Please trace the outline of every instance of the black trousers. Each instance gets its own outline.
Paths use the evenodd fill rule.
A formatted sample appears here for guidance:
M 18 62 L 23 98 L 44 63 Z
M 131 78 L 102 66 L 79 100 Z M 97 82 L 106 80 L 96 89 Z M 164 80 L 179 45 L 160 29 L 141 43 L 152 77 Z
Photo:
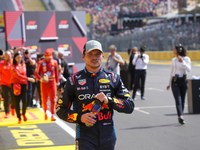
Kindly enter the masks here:
M 178 78 L 179 81 L 176 83 L 175 83 L 172 81 L 171 87 L 173 95 L 175 99 L 177 114 L 179 116 L 183 115 L 185 100 L 186 93 L 188 88 L 188 84 L 186 79 Z
M 103 147 L 99 147 L 95 145 L 91 142 L 87 140 L 76 140 L 76 150 L 114 150 L 115 148 L 116 141 L 114 139 L 112 143 L 109 143 L 109 145 Z
M 135 72 L 134 87 L 133 92 L 133 96 L 131 97 L 135 97 L 136 92 L 139 87 L 139 85 L 142 86 L 140 87 L 141 91 L 141 97 L 144 96 L 145 81 L 146 79 L 146 70 L 136 70 Z M 140 83 L 142 84 L 140 85 L 139 83 Z
M 32 107 L 33 105 L 33 98 L 35 90 L 35 83 L 33 83 L 29 81 L 28 80 L 28 84 L 27 97 L 27 105 L 28 107 Z
M 1 87 L 4 99 L 4 103 L 5 113 L 10 113 L 10 109 L 9 106 L 11 103 L 11 108 L 14 109 L 15 107 L 14 101 L 15 100 L 11 99 L 11 91 L 10 87 L 5 85 L 1 85 Z
M 135 68 L 131 70 L 129 70 L 130 76 L 130 89 L 134 88 L 133 87 L 135 76 Z
M 11 87 L 12 91 L 11 91 L 13 94 L 14 99 L 15 103 L 15 108 L 18 120 L 19 119 L 21 119 L 20 108 L 20 102 L 22 99 L 22 115 L 25 115 L 26 113 L 26 109 L 27 105 L 26 98 L 27 98 L 26 96 L 27 92 L 26 94 L 27 90 L 26 89 L 26 84 L 20 84 L 21 86 L 21 94 L 17 96 L 18 95 L 14 95 L 13 88 L 13 84 L 11 84 Z

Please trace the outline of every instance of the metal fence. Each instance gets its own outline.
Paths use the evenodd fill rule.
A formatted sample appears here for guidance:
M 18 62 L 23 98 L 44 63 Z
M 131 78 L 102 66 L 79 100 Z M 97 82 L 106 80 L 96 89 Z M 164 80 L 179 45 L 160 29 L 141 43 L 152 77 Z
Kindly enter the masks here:
M 128 32 L 132 32 L 126 35 L 109 36 L 98 38 L 95 39 L 99 41 L 102 43 L 102 44 L 104 51 L 107 52 L 109 51 L 108 47 L 112 44 L 116 45 L 118 53 L 119 52 L 123 52 L 127 51 L 128 48 L 132 48 L 135 46 L 139 48 L 143 45 L 147 46 L 147 51 L 166 51 L 173 50 L 174 46 L 178 44 L 181 44 L 185 46 L 187 50 L 200 50 L 200 23 L 198 22 L 196 23 L 191 23 L 183 24 L 179 25 L 176 23 L 161 24 L 149 27 L 146 27 L 142 29 L 135 29 L 131 31 Z

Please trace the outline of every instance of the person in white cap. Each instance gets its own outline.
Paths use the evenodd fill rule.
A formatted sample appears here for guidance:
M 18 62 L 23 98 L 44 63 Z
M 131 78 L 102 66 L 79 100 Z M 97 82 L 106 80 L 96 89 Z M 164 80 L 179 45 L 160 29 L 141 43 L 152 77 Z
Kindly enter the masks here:
M 101 149 L 104 150 L 114 150 L 116 139 L 115 131 L 113 121 L 113 110 L 129 114 L 133 112 L 134 108 L 134 103 L 130 96 L 129 92 L 124 86 L 119 75 L 106 69 L 102 68 L 102 62 L 104 55 L 101 44 L 97 41 L 91 40 L 84 45 L 82 57 L 85 62 L 85 68 L 69 77 L 65 85 L 64 91 L 58 101 L 56 111 L 57 109 L 57 115 L 62 119 L 68 122 L 75 123 L 77 124 L 76 131 L 76 149 L 79 150 L 90 150 L 88 149 L 97 150 Z M 100 111 L 98 115 L 90 113 L 96 99 L 103 103 Z M 73 103 L 74 110 L 69 109 Z

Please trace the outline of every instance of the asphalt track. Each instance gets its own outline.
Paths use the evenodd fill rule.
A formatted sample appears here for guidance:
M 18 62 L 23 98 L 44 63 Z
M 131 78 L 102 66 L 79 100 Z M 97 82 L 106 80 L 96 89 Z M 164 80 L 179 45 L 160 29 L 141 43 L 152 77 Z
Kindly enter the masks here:
M 200 128 L 200 114 L 188 114 L 187 97 L 184 114 L 186 124 L 181 126 L 178 122 L 176 113 L 175 104 L 171 91 L 167 91 L 166 88 L 169 78 L 170 65 L 160 65 L 156 64 L 149 64 L 147 72 L 146 88 L 145 93 L 146 101 L 140 100 L 139 94 L 136 98 L 138 99 L 135 102 L 136 107 L 133 113 L 128 115 L 126 114 L 115 112 L 114 116 L 117 139 L 116 150 L 190 150 L 199 150 L 200 144 L 199 142 L 200 138 L 199 126 Z M 5 113 L 0 112 L 0 150 L 53 150 L 75 150 L 75 131 L 74 133 L 75 125 L 73 124 L 64 122 L 58 119 L 54 122 L 44 120 L 43 112 L 39 109 L 28 109 L 27 112 L 28 121 L 18 125 L 17 122 L 17 118 L 12 116 L 8 119 L 3 118 Z M 200 76 L 199 67 L 193 64 L 191 72 L 188 75 L 188 79 L 191 79 L 192 75 Z

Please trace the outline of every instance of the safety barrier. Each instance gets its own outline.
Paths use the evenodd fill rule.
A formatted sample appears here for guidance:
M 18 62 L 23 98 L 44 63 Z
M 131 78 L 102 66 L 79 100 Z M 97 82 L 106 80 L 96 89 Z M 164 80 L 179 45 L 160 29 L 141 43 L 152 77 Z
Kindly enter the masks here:
M 171 51 L 164 51 L 152 52 L 149 51 L 145 53 L 149 55 L 149 59 L 152 60 L 171 60 L 174 56 L 173 52 Z M 192 59 L 190 60 L 196 61 L 200 61 L 200 50 L 196 51 L 189 51 L 187 52 L 187 56 L 188 56 Z M 121 55 L 121 56 L 124 60 L 128 60 L 129 58 L 128 54 L 126 53 L 128 52 L 116 52 Z M 104 55 L 105 59 L 107 59 L 109 53 L 107 52 L 106 51 Z

